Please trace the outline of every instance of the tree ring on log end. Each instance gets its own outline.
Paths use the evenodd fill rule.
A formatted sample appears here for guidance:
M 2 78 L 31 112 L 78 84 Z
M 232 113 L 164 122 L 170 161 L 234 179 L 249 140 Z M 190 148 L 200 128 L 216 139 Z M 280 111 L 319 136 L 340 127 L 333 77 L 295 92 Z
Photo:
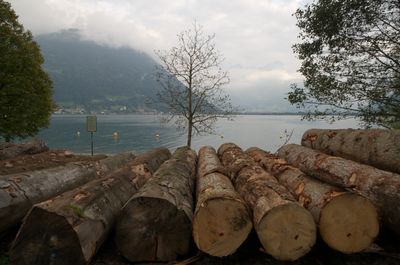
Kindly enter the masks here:
M 379 223 L 377 211 L 374 205 L 366 198 L 357 194 L 348 193 L 335 197 L 328 203 L 327 203 L 321 211 L 319 222 L 319 228 L 322 239 L 332 248 L 344 253 L 353 253 L 361 251 L 368 247 L 373 241 L 379 233 Z
M 285 261 L 298 259 L 310 251 L 316 240 L 316 226 L 313 217 L 306 209 L 295 203 L 288 203 L 273 208 L 265 214 L 257 226 L 256 231 L 265 251 L 276 259 Z
M 122 255 L 127 259 L 133 262 L 160 261 L 169 261 L 179 259 L 188 252 L 192 244 L 191 236 L 192 230 L 192 225 L 191 221 L 184 211 L 177 208 L 177 206 L 164 199 L 149 197 L 136 197 L 130 201 L 125 207 L 118 221 L 116 228 L 115 242 Z
M 35 206 L 28 215 L 18 233 L 17 238 L 12 247 L 12 251 L 10 256 L 11 264 L 21 265 L 42 264 L 55 264 L 59 265 L 82 264 L 86 264 L 82 251 L 80 247 L 80 243 L 76 233 L 64 217 Z M 24 240 L 29 240 L 27 244 Z M 32 227 L 36 229 L 27 229 Z
M 193 233 L 195 242 L 199 249 L 208 254 L 214 256 L 221 257 L 233 254 L 246 239 L 252 228 L 252 223 L 247 209 L 244 203 L 236 199 L 224 197 L 226 198 L 213 198 L 206 201 L 196 212 L 193 222 Z

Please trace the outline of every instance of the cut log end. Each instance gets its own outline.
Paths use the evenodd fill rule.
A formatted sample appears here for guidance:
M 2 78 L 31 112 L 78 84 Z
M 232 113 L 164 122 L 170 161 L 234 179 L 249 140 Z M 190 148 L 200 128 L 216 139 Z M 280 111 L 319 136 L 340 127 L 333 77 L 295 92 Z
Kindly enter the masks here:
M 18 265 L 45 264 L 53 264 L 56 260 L 58 265 L 79 264 L 84 264 L 87 262 L 84 257 L 80 248 L 79 240 L 74 230 L 64 217 L 48 211 L 35 207 L 28 216 L 18 235 L 16 240 L 13 244 L 10 256 L 11 263 Z M 24 227 L 33 227 L 36 229 L 24 229 Z
M 355 194 L 344 194 L 334 198 L 322 209 L 320 217 L 319 226 L 321 236 L 326 243 L 332 248 L 344 253 L 353 253 L 361 251 L 369 247 L 379 232 L 379 224 L 377 211 L 373 204 L 365 197 Z
M 190 236 L 192 231 L 191 226 L 191 221 L 183 211 L 177 209 L 177 207 L 166 200 L 149 197 L 139 197 L 134 199 L 127 204 L 117 225 L 115 240 L 118 248 L 124 257 L 133 262 L 146 261 L 166 261 L 175 260 L 186 254 L 191 246 Z
M 193 225 L 193 233 L 195 242 L 199 249 L 208 254 L 214 256 L 221 257 L 233 254 L 244 241 L 246 239 L 252 228 L 252 224 L 246 207 L 243 202 L 234 199 L 226 198 L 215 198 L 209 200 L 198 209 L 194 218 Z
M 316 240 L 316 227 L 313 218 L 309 212 L 297 204 L 295 203 L 288 203 L 275 207 L 266 214 L 261 220 L 256 228 L 257 233 L 261 243 L 263 245 L 265 252 L 277 259 L 286 261 L 298 259 L 310 251 Z

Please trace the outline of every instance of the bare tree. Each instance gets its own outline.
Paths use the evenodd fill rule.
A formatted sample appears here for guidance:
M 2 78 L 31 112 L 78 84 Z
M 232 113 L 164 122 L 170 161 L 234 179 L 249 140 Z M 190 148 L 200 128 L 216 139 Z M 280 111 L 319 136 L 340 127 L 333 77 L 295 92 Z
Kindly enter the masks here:
M 215 35 L 205 35 L 202 27 L 194 23 L 193 28 L 184 31 L 177 35 L 178 41 L 176 46 L 167 51 L 155 51 L 162 63 L 162 66 L 158 67 L 156 75 L 157 80 L 161 85 L 162 89 L 158 94 L 159 100 L 167 105 L 169 109 L 169 113 L 165 120 L 167 122 L 174 122 L 179 129 L 187 130 L 187 146 L 191 146 L 192 137 L 194 134 L 215 133 L 215 124 L 218 118 L 226 118 L 230 119 L 234 109 L 231 103 L 229 96 L 224 93 L 221 87 L 229 83 L 229 78 L 227 72 L 221 69 L 222 57 L 216 49 L 214 41 Z

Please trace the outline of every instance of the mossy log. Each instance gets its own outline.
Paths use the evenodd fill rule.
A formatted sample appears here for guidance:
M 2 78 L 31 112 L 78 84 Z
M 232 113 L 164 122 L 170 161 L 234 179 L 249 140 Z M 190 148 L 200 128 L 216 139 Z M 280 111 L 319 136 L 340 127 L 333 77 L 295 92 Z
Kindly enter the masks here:
M 130 153 L 125 153 L 94 162 L 87 162 L 71 163 L 63 166 L 35 171 L 9 175 L 0 176 L 0 233 L 10 227 L 18 224 L 34 204 L 41 202 L 56 196 L 62 193 L 80 186 L 98 177 L 104 176 L 104 174 L 121 166 L 125 163 L 133 159 L 134 155 Z
M 246 204 L 235 190 L 229 178 L 220 173 L 223 168 L 217 155 L 214 148 L 208 146 L 200 148 L 199 152 L 197 180 L 197 202 L 194 214 L 193 223 L 193 238 L 198 248 L 209 255 L 221 257 L 233 254 L 244 241 L 252 229 L 252 224 L 249 211 Z
M 369 247 L 379 232 L 379 226 L 378 215 L 375 206 L 366 198 L 358 194 L 351 193 L 344 190 L 312 178 L 306 175 L 297 168 L 290 165 L 283 159 L 265 152 L 262 149 L 252 148 L 246 151 L 246 152 L 262 165 L 266 170 L 277 178 L 280 184 L 286 187 L 304 207 L 310 211 L 318 225 L 320 234 L 323 240 L 332 248 L 344 253 L 353 253 L 361 251 Z
M 157 148 L 141 155 L 121 168 L 100 179 L 94 180 L 80 187 L 62 194 L 47 201 L 35 205 L 25 218 L 10 251 L 10 257 L 12 264 L 21 265 L 35 264 L 39 265 L 88 264 L 108 235 L 115 221 L 123 206 L 134 193 L 144 184 L 164 161 L 170 158 L 170 152 L 165 148 Z
M 127 259 L 134 262 L 141 261 L 168 261 L 175 260 L 179 257 L 187 255 L 191 248 L 193 243 L 192 239 L 193 197 L 195 183 L 196 163 L 197 157 L 194 151 L 186 147 L 181 147 L 176 150 L 171 159 L 163 163 L 153 176 L 126 204 L 118 220 L 116 227 L 116 231 L 115 242 L 122 255 Z
M 302 141 L 302 145 L 313 149 L 318 150 L 330 155 L 338 156 L 376 167 L 380 169 L 400 173 L 400 130 L 374 129 L 367 129 L 363 130 L 359 129 L 310 129 L 303 134 Z
M 236 189 L 252 210 L 254 227 L 266 253 L 271 255 L 278 260 L 295 260 L 306 254 L 312 247 L 315 243 L 316 237 L 316 227 L 312 216 L 307 210 L 297 203 L 294 198 L 286 188 L 279 184 L 277 180 L 254 162 L 250 156 L 246 154 L 238 147 L 231 147 L 224 152 L 220 152 L 223 165 L 233 168 L 235 168 L 236 173 L 234 185 Z M 237 170 L 240 164 L 241 168 Z
M 377 208 L 380 216 L 384 224 L 400 235 L 400 175 L 386 171 L 380 170 L 373 167 L 342 158 L 328 155 L 320 152 L 300 145 L 291 144 L 281 147 L 278 151 L 278 155 L 301 170 L 308 175 L 319 179 L 325 182 L 341 187 L 352 189 L 370 199 Z
M 8 159 L 16 157 L 22 155 L 29 155 L 44 152 L 48 150 L 50 150 L 49 149 L 46 144 L 42 141 L 38 139 L 34 139 L 24 143 L 18 144 L 7 143 L 3 144 L 0 145 L 0 160 Z

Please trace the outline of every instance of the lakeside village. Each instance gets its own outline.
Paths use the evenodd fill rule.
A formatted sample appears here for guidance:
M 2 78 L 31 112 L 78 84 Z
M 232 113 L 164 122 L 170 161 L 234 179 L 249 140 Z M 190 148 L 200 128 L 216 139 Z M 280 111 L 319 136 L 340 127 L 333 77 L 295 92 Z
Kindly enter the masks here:
M 66 107 L 59 107 L 52 113 L 55 115 L 115 115 L 132 114 L 155 115 L 162 115 L 166 113 L 149 108 L 143 107 L 135 108 L 131 108 L 124 106 L 119 105 L 117 106 L 112 106 L 108 108 L 93 110 L 94 109 L 89 110 L 82 106 Z M 231 114 L 238 115 L 304 115 L 304 112 L 250 112 L 243 110 L 242 111 L 236 112 Z
M 82 106 L 66 107 L 58 107 L 52 114 L 61 115 L 65 114 L 70 115 L 82 115 L 89 114 L 94 115 L 98 114 L 102 115 L 117 114 L 131 114 L 135 113 L 144 114 L 159 114 L 160 112 L 146 108 L 139 108 L 131 109 L 126 106 L 122 106 L 118 105 L 119 106 L 112 106 L 108 108 L 104 108 L 96 110 L 89 110 Z

